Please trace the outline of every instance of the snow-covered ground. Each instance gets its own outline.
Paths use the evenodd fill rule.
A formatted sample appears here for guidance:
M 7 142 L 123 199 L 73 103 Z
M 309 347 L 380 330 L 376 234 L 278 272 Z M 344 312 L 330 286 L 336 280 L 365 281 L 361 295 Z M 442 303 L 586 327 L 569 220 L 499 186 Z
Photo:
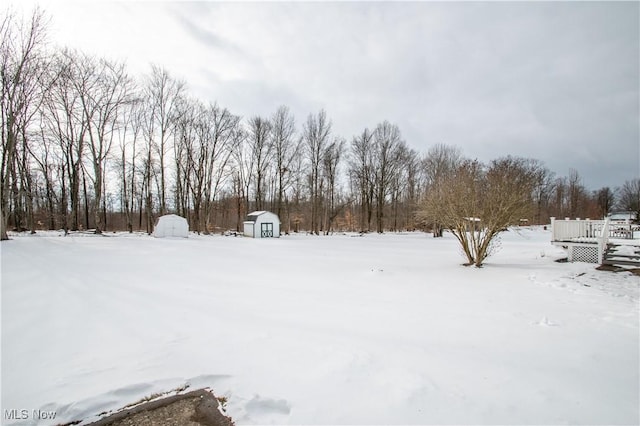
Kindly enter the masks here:
M 144 397 L 188 384 L 193 388 L 207 386 L 228 399 L 227 411 L 238 424 L 566 424 L 640 424 L 639 403 L 639 277 L 630 274 L 597 271 L 594 264 L 553 262 L 564 253 L 550 244 L 550 233 L 537 228 L 504 233 L 500 249 L 482 269 L 465 268 L 453 236 L 437 239 L 422 233 L 373 235 L 293 236 L 270 240 L 193 235 L 188 239 L 156 239 L 141 235 L 58 236 L 57 232 L 18 237 L 0 245 L 2 260 L 2 424 L 34 424 L 33 410 L 56 411 L 56 418 L 39 424 L 53 424 L 79 419 L 95 420 L 98 413 L 115 410 Z M 6 420 L 23 409 L 29 413 L 26 420 Z

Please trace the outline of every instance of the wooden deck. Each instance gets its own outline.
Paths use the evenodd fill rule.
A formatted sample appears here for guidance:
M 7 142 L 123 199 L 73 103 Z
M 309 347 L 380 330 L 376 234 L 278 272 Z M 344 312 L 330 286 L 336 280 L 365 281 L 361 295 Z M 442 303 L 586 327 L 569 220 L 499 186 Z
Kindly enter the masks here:
M 568 251 L 568 261 L 580 261 L 608 265 L 640 267 L 640 239 L 636 246 L 631 240 L 624 244 L 617 244 L 611 240 L 620 239 L 633 239 L 633 228 L 621 228 L 611 225 L 608 219 L 602 220 L 578 219 L 572 220 L 567 218 L 561 221 L 551 217 L 552 244 L 563 247 Z M 626 246 L 624 250 L 619 249 Z
M 609 233 L 609 220 L 603 220 L 578 219 L 572 220 L 567 218 L 563 220 L 558 220 L 552 217 L 551 222 L 552 239 L 551 243 L 566 249 L 568 253 L 568 259 L 570 262 L 579 261 L 602 264 L 608 243 Z

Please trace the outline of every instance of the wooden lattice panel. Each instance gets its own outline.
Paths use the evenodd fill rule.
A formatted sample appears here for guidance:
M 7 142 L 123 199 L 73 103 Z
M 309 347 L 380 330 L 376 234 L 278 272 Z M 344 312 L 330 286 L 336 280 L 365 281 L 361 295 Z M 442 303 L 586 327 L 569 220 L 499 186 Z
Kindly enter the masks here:
M 580 246 L 572 246 L 573 261 L 592 263 L 598 263 L 598 255 L 597 246 L 590 247 Z

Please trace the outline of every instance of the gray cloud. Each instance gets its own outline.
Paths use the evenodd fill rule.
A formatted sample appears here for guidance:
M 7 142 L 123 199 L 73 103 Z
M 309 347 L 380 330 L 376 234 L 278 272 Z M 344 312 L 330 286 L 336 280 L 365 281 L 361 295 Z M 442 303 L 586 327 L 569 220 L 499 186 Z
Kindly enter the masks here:
M 154 20 L 164 12 L 178 28 L 163 58 L 176 58 L 162 65 L 184 77 L 199 97 L 216 102 L 242 116 L 269 115 L 281 104 L 288 104 L 300 124 L 308 114 L 324 107 L 334 123 L 334 132 L 348 138 L 385 119 L 398 124 L 409 145 L 423 153 L 435 142 L 459 145 L 467 155 L 486 161 L 507 154 L 538 158 L 562 176 L 572 167 L 580 172 L 587 187 L 616 186 L 640 174 L 640 2 L 547 2 L 277 3 L 176 2 L 136 4 L 135 10 L 147 8 Z M 131 38 L 129 45 L 138 45 L 138 55 L 155 40 Z M 137 14 L 140 28 L 149 25 Z
M 172 11 L 171 14 L 176 21 L 187 33 L 197 41 L 208 48 L 216 48 L 231 52 L 238 54 L 247 54 L 241 51 L 238 46 L 222 36 L 207 28 L 206 24 L 210 9 L 206 5 L 206 3 L 196 3 L 185 5 L 170 3 L 168 5 Z
M 525 3 L 465 3 L 283 4 L 255 6 L 260 22 L 247 15 L 247 25 L 260 27 L 260 38 L 250 38 L 245 48 L 251 48 L 272 70 L 246 84 L 247 107 L 259 112 L 262 103 L 271 104 L 277 92 L 263 91 L 264 86 L 279 87 L 296 97 L 324 106 L 335 122 L 335 130 L 348 137 L 386 118 L 399 124 L 409 144 L 422 151 L 438 141 L 460 145 L 467 154 L 485 160 L 508 154 L 525 155 L 542 159 L 559 174 L 567 174 L 569 167 L 579 170 L 588 186 L 616 185 L 639 174 L 638 134 L 639 48 L 638 3 Z M 302 118 L 311 111 L 292 110 Z M 262 77 L 263 84 L 253 84 Z M 260 54 L 263 48 L 271 54 Z

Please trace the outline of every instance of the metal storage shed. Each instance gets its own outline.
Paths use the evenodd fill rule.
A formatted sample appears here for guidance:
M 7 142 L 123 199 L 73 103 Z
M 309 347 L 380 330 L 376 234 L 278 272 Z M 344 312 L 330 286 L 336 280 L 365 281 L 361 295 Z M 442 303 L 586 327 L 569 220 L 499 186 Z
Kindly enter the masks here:
M 276 214 L 266 211 L 255 211 L 248 214 L 246 220 L 244 221 L 243 234 L 245 236 L 255 238 L 272 238 L 270 237 L 278 238 L 280 235 L 280 220 Z

